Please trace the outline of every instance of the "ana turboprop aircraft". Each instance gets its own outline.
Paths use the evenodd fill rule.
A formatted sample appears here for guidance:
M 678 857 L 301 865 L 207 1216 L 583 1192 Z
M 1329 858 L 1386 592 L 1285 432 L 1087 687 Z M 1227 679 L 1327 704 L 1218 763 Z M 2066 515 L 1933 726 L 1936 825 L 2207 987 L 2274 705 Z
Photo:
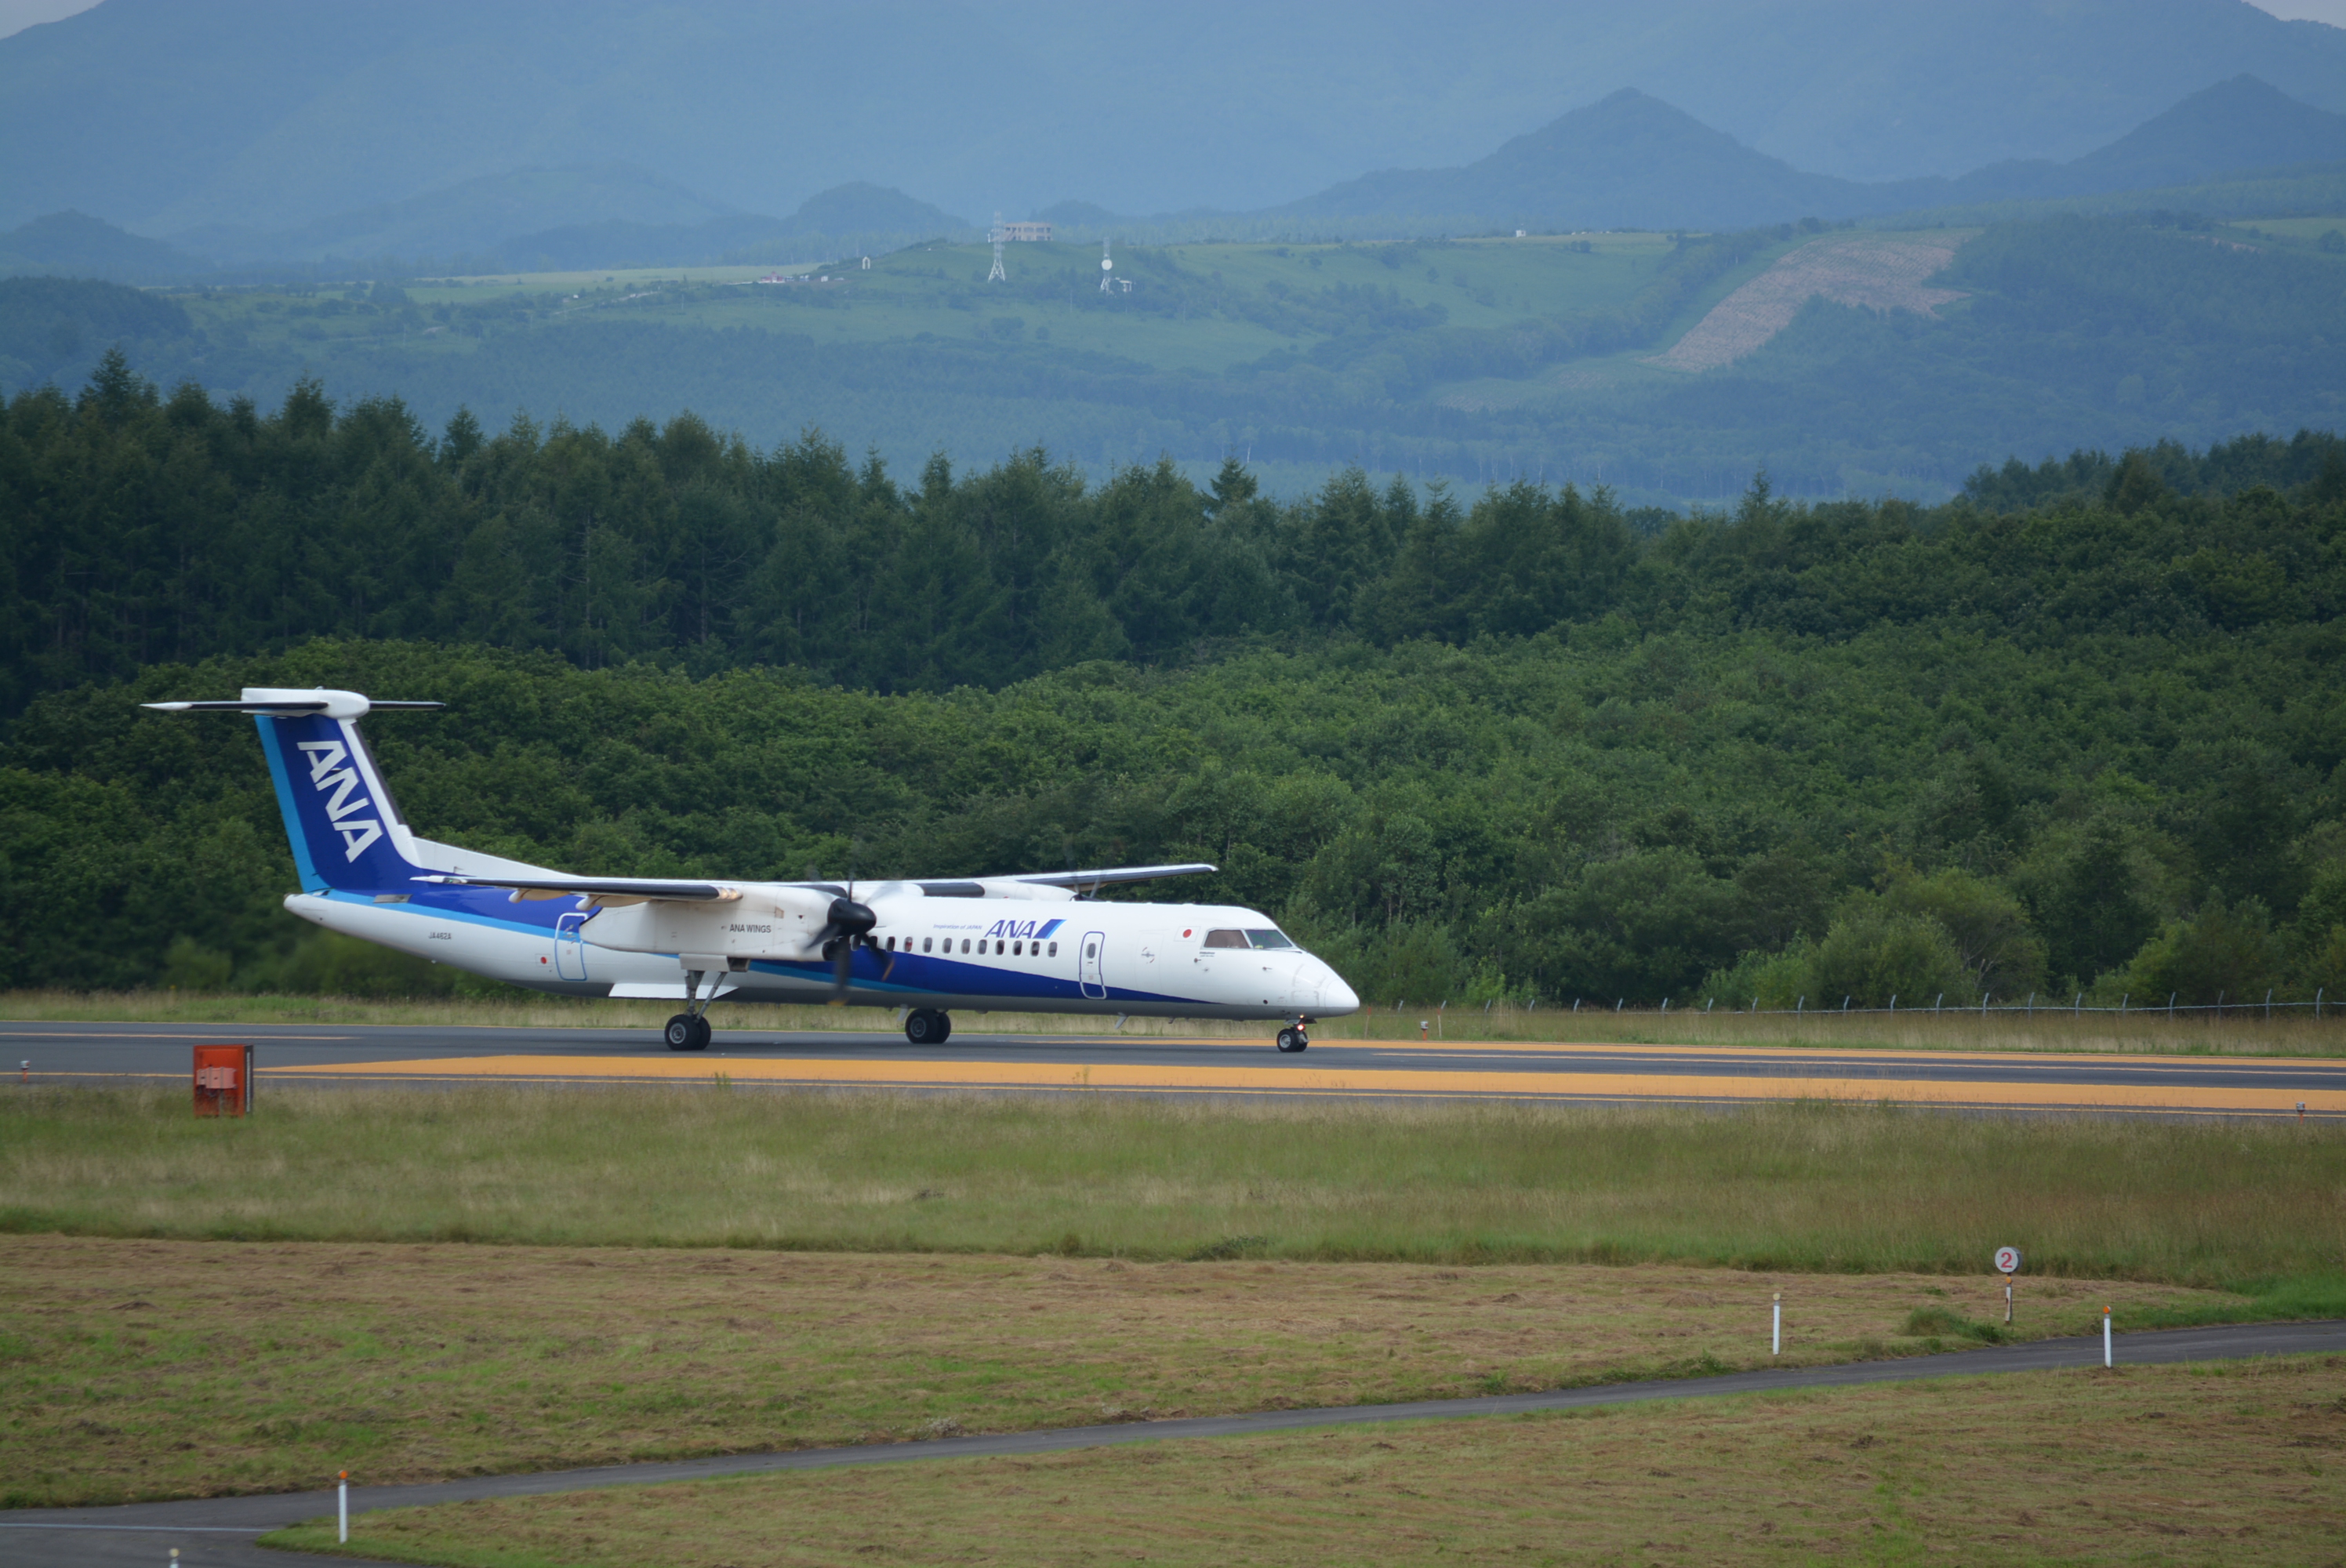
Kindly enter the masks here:
M 236 700 L 148 703 L 156 710 L 253 714 L 291 841 L 301 889 L 283 901 L 290 911 L 325 928 L 531 989 L 570 995 L 679 999 L 685 1005 L 662 1032 L 671 1050 L 701 1050 L 710 1043 L 707 1009 L 714 1000 L 807 1002 L 902 1008 L 909 1041 L 932 1045 L 950 1036 L 950 1009 L 1280 1020 L 1279 1050 L 1303 1051 L 1314 1019 L 1355 1011 L 1358 998 L 1327 964 L 1293 943 L 1267 915 L 1235 906 L 1090 901 L 1099 888 L 1216 871 L 1201 863 L 960 879 L 884 881 L 858 892 L 852 884 L 578 877 L 422 839 L 403 820 L 357 726 L 370 710 L 437 709 L 439 702 L 377 701 L 346 690 L 246 687 Z

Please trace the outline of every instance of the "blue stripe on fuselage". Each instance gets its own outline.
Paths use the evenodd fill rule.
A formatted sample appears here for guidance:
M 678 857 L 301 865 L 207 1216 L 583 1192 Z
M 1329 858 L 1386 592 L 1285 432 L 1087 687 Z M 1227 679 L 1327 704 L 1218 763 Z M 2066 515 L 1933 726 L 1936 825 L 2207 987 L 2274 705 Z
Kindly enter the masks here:
M 997 997 L 1005 1001 L 1066 999 L 1107 1002 L 1191 1003 L 1199 1000 L 1111 986 L 1105 997 L 1084 997 L 1078 982 L 1013 969 L 965 963 L 932 955 L 895 953 L 893 965 L 882 979 L 881 960 L 867 949 L 858 949 L 851 967 L 851 983 L 858 990 L 894 993 L 911 998 L 923 995 Z M 828 984 L 833 977 L 828 962 L 752 960 L 750 970 Z

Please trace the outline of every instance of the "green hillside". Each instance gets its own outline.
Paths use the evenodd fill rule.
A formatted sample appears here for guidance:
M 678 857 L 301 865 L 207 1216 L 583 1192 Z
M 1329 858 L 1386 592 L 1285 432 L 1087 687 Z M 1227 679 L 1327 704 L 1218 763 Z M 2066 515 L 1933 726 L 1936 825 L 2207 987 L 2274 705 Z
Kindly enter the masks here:
M 2152 217 L 2046 219 L 1912 237 L 1953 249 L 1934 312 L 1818 297 L 1733 361 L 1694 372 L 1650 363 L 1741 284 L 1846 241 L 1841 231 L 1790 228 L 1699 237 L 1625 234 L 1318 246 L 1241 244 L 1118 248 L 1113 293 L 1102 294 L 1096 251 L 1068 245 L 1012 245 L 1007 282 L 986 283 L 987 249 L 939 244 L 822 268 L 814 281 L 759 283 L 755 268 L 184 293 L 162 301 L 187 327 L 124 332 L 125 291 L 84 284 L 87 322 L 65 321 L 54 287 L 0 280 L 0 388 L 79 381 L 110 342 L 164 385 L 187 377 L 273 405 L 304 375 L 323 375 L 343 397 L 397 396 L 435 427 L 464 407 L 495 429 L 519 412 L 607 428 L 688 410 L 764 447 L 813 425 L 908 468 L 938 453 L 983 464 L 1037 443 L 1095 475 L 1168 454 L 1201 480 L 1236 451 L 1300 491 L 1347 463 L 1474 484 L 1521 475 L 1608 484 L 1635 504 L 1721 503 L 1762 465 L 1790 494 L 1947 495 L 1984 456 L 2225 440 L 2245 429 L 2335 428 L 2346 392 L 2346 259 L 2309 239 Z

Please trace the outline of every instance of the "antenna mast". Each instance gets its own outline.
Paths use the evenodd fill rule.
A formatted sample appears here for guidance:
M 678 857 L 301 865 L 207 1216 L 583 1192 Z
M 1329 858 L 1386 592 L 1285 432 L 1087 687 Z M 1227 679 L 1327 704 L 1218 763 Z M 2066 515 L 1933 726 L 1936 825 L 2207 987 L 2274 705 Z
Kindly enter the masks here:
M 993 263 L 986 281 L 1006 281 L 1006 274 L 1004 264 L 1004 256 L 1006 233 L 1000 212 L 996 210 L 989 235 L 993 249 Z

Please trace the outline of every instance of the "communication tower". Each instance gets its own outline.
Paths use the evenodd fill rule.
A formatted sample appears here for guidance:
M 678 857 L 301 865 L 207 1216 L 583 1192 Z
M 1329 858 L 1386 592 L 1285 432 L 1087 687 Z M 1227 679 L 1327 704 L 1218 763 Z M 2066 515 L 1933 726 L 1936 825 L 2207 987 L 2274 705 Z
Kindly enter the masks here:
M 1004 249 L 1007 236 L 1000 212 L 996 210 L 989 235 L 993 249 L 992 268 L 986 280 L 990 282 L 1006 280 L 1006 273 L 1004 265 Z

